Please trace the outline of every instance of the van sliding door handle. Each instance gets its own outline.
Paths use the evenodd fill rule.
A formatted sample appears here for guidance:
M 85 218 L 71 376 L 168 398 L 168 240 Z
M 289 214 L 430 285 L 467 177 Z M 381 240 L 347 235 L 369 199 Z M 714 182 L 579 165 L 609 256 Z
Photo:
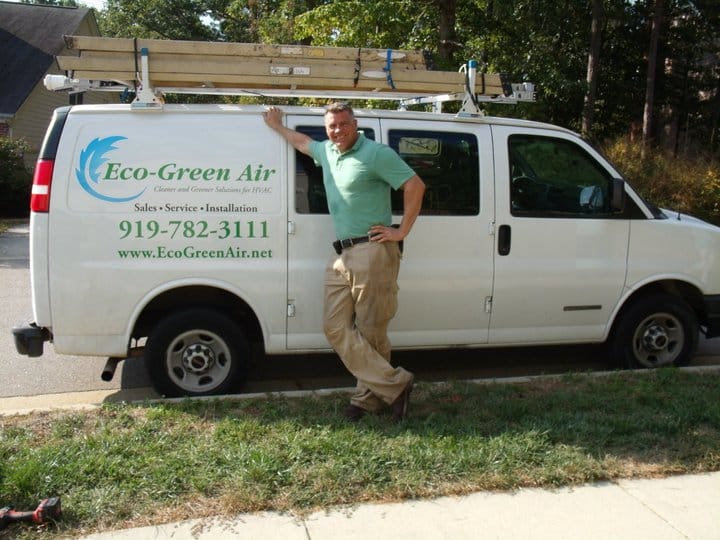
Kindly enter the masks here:
M 498 251 L 499 255 L 504 256 L 508 255 L 510 253 L 511 243 L 511 229 L 509 225 L 500 225 L 498 233 Z

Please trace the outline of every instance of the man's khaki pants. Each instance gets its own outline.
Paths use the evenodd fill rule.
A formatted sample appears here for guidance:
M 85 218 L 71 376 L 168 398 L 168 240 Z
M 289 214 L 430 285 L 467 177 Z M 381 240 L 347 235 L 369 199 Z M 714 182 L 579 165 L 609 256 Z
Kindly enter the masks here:
M 330 261 L 325 271 L 324 328 L 326 337 L 347 368 L 358 380 L 356 392 L 351 399 L 351 403 L 367 411 L 374 412 L 394 402 L 413 378 L 412 374 L 402 368 L 393 368 L 390 363 L 391 345 L 387 335 L 388 324 L 397 311 L 397 279 L 401 255 L 397 242 L 378 243 L 368 242 L 344 249 L 340 255 Z

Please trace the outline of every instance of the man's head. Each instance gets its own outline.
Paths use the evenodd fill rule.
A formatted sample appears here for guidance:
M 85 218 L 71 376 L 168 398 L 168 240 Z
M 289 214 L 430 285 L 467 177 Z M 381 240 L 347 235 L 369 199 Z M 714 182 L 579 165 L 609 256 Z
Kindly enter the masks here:
M 352 109 L 348 104 L 337 102 L 326 107 L 325 118 L 325 126 L 328 137 L 340 152 L 345 152 L 352 148 L 358 139 L 357 122 Z

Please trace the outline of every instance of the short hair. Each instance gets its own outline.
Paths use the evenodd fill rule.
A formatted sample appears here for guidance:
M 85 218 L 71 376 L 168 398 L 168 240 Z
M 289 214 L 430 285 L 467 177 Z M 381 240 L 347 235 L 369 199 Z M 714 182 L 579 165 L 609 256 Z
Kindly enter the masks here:
M 354 112 L 351 106 L 346 102 L 335 102 L 330 104 L 325 107 L 325 113 L 333 113 L 333 114 L 345 112 L 349 112 L 350 116 L 354 118 Z

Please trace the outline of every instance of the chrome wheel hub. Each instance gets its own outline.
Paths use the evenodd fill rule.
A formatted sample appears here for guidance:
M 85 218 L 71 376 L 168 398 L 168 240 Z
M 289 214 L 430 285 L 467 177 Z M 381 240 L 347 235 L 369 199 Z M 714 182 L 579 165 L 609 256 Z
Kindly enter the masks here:
M 184 369 L 190 372 L 198 375 L 209 371 L 215 363 L 215 356 L 213 350 L 204 344 L 197 343 L 189 346 L 182 352 L 182 361 Z
M 650 351 L 660 351 L 667 347 L 669 342 L 669 337 L 664 327 L 658 324 L 654 324 L 646 329 L 643 338 L 645 348 Z
M 673 365 L 682 352 L 686 339 L 682 324 L 678 318 L 668 313 L 656 313 L 645 318 L 637 327 L 633 337 L 633 353 L 638 363 L 643 366 L 652 368 Z
M 186 392 L 195 393 L 209 392 L 223 383 L 230 374 L 232 367 L 232 355 L 228 344 L 222 337 L 210 331 L 197 329 L 185 332 L 177 336 L 167 348 L 166 357 L 167 372 L 173 383 Z

